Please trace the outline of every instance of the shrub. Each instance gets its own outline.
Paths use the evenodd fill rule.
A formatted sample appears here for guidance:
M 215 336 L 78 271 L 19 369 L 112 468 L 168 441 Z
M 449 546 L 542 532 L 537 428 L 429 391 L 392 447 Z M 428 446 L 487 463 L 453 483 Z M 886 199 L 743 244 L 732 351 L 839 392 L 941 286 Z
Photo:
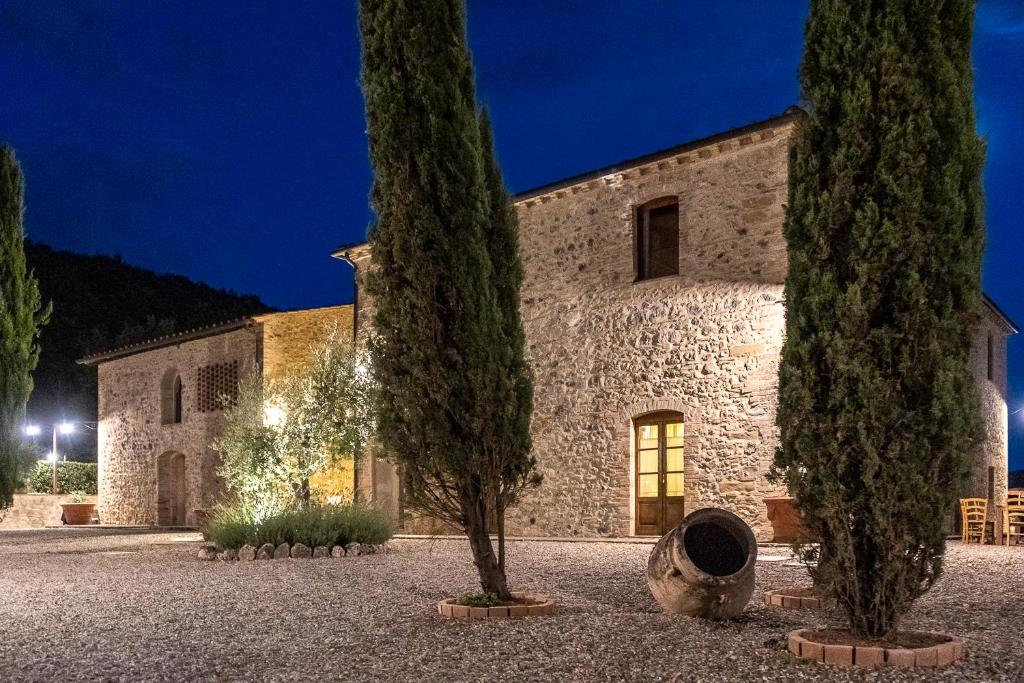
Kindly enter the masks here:
M 344 547 L 358 543 L 377 545 L 386 542 L 393 533 L 392 523 L 387 514 L 373 507 L 359 504 L 334 506 L 313 506 L 305 509 L 289 508 L 260 518 L 245 507 L 236 503 L 221 506 L 215 510 L 206 532 L 206 537 L 220 549 L 236 549 L 246 544 L 258 547 L 263 544 L 301 543 L 309 547 L 338 545 Z
M 97 495 L 97 489 L 98 467 L 97 463 L 84 463 L 67 461 L 57 463 L 58 492 L 64 494 L 72 492 L 80 492 L 86 495 Z M 50 493 L 52 489 L 52 464 L 46 461 L 38 461 L 26 480 L 28 492 L 37 493 Z

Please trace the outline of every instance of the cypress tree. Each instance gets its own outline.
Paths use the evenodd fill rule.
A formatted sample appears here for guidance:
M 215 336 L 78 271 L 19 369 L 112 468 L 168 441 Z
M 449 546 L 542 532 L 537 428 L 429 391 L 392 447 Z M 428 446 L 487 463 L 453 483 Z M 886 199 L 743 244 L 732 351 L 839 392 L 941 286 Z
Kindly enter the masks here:
M 891 637 L 914 600 L 928 590 L 941 572 L 945 525 L 982 432 L 968 358 L 980 297 L 980 268 L 984 236 L 980 179 L 984 150 L 976 134 L 970 49 L 974 8 L 973 0 L 922 3 L 911 0 L 812 0 L 806 27 L 802 87 L 810 112 L 799 128 L 791 155 L 789 200 L 784 231 L 790 254 L 786 288 L 786 336 L 779 376 L 781 446 L 775 458 L 775 473 L 785 480 L 818 547 L 807 552 L 818 561 L 810 570 L 817 586 L 834 597 L 848 615 L 852 632 L 863 637 Z
M 466 37 L 464 4 L 461 0 L 409 3 L 398 0 L 360 0 L 363 55 L 363 85 L 375 182 L 371 198 L 377 221 L 369 233 L 374 263 L 366 281 L 373 302 L 374 332 L 370 349 L 377 386 L 378 437 L 383 450 L 399 464 L 405 504 L 411 508 L 464 529 L 468 537 L 484 591 L 509 599 L 502 551 L 496 554 L 489 537 L 493 520 L 503 544 L 503 511 L 525 487 L 537 482 L 529 449 L 530 382 L 522 356 L 523 347 L 518 294 L 521 271 L 516 248 L 516 223 L 488 143 L 486 151 L 476 106 L 473 73 Z
M 23 212 L 23 177 L 13 151 L 0 146 L 0 510 L 11 505 L 13 492 L 19 478 L 18 465 L 26 403 L 32 390 L 32 375 L 39 358 L 39 330 L 48 318 L 50 308 L 42 309 L 37 280 L 27 269 L 24 250 Z

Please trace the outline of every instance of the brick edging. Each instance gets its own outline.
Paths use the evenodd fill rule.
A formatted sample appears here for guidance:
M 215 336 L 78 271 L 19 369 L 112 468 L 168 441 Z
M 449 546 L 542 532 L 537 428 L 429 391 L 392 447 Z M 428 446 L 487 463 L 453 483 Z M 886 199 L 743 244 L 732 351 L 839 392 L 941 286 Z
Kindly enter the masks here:
M 513 598 L 527 598 L 541 601 L 537 604 L 496 607 L 470 607 L 456 604 L 457 598 L 451 598 L 439 601 L 437 605 L 439 614 L 446 617 L 475 619 L 519 617 L 528 616 L 544 616 L 552 613 L 554 606 L 553 601 L 543 596 L 513 593 Z
M 805 639 L 804 634 L 813 629 L 799 629 L 788 633 L 788 650 L 797 657 L 842 666 L 854 666 L 871 667 L 885 665 L 903 667 L 941 667 L 963 659 L 965 654 L 964 641 L 939 633 L 924 632 L 950 639 L 946 642 L 931 646 L 918 648 L 894 648 L 825 644 Z
M 786 588 L 763 592 L 762 601 L 766 606 L 779 607 L 786 609 L 820 609 L 824 606 L 821 599 L 817 597 L 799 596 L 791 593 L 797 589 L 792 588 L 784 589 Z

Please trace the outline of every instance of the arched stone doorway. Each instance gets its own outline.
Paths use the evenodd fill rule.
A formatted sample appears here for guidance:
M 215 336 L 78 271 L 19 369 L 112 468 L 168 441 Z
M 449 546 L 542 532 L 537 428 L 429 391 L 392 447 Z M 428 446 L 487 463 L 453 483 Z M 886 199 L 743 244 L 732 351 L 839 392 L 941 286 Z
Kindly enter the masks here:
M 186 525 L 187 496 L 185 455 L 179 452 L 170 451 L 163 454 L 157 459 L 157 525 L 162 526 L 182 526 Z
M 633 455 L 632 471 L 634 475 L 634 534 L 660 536 L 675 526 L 684 516 L 684 490 L 685 486 L 684 465 L 684 417 L 682 413 L 670 410 L 661 410 L 634 418 Z

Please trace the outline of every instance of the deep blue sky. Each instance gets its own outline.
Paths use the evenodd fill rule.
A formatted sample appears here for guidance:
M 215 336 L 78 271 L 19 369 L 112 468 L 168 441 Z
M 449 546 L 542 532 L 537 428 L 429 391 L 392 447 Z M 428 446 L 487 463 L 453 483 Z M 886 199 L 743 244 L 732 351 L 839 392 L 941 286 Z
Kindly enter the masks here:
M 351 273 L 327 254 L 338 243 L 363 240 L 368 219 L 369 170 L 362 100 L 358 85 L 359 53 L 354 1 L 212 2 L 208 0 L 85 1 L 1 0 L 0 5 L 0 141 L 17 149 L 27 177 L 27 230 L 30 237 L 70 251 L 121 254 L 127 262 L 258 295 L 279 308 L 299 308 L 343 302 L 351 299 Z M 493 112 L 499 156 L 512 191 L 522 189 L 777 114 L 798 100 L 797 74 L 806 4 L 803 0 L 708 2 L 673 0 L 469 0 L 469 22 L 481 98 Z M 985 175 L 989 237 L 984 279 L 987 292 L 1018 322 L 1024 323 L 1021 220 L 1024 198 L 1018 182 L 1024 150 L 1024 1 L 980 0 L 974 49 L 980 129 L 990 143 Z M 1011 411 L 1024 407 L 1024 338 L 1011 341 Z M 1024 468 L 1024 413 L 1012 418 L 1011 464 Z

